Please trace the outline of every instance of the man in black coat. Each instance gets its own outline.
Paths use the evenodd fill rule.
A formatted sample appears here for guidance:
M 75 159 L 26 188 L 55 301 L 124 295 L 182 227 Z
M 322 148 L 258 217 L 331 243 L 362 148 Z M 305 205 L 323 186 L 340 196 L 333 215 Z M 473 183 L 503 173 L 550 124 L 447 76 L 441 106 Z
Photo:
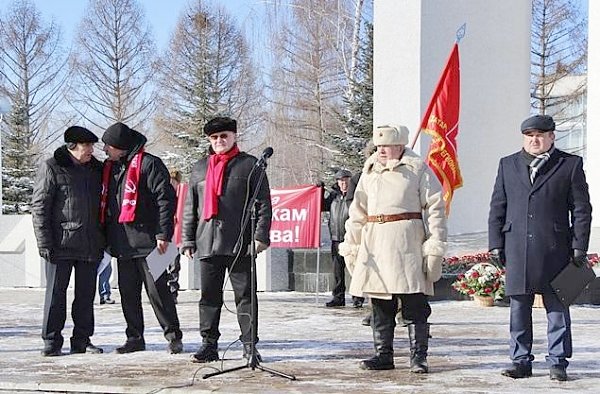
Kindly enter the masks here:
M 345 223 L 348 218 L 348 212 L 353 196 L 348 193 L 351 186 L 351 181 L 352 173 L 347 170 L 341 169 L 336 172 L 334 176 L 336 183 L 328 195 L 323 201 L 323 211 L 330 211 L 329 226 L 331 241 L 331 255 L 333 266 L 335 283 L 332 292 L 332 299 L 325 304 L 328 307 L 336 307 L 345 306 L 345 293 L 346 289 L 345 280 L 345 275 L 346 265 L 343 257 L 339 255 L 338 247 L 341 242 L 343 242 L 345 233 Z M 353 296 L 353 306 L 359 308 L 363 306 L 364 298 Z
M 551 380 L 567 380 L 567 358 L 572 356 L 571 322 L 568 308 L 561 303 L 550 285 L 553 278 L 570 262 L 579 265 L 585 264 L 590 234 L 591 218 L 591 205 L 581 157 L 572 155 L 554 148 L 555 124 L 551 116 L 537 115 L 524 120 L 520 128 L 523 134 L 523 147 L 521 151 L 501 159 L 490 206 L 489 223 L 489 247 L 494 259 L 506 267 L 506 293 L 510 298 L 510 347 L 512 366 L 501 373 L 512 378 L 522 378 L 531 376 L 531 368 L 534 357 L 531 353 L 533 339 L 532 326 L 532 305 L 535 294 L 542 294 L 548 320 L 548 355 L 546 359 L 549 366 Z
M 271 205 L 269 184 L 265 175 L 262 184 L 258 184 L 263 168 L 257 165 L 256 157 L 240 151 L 237 145 L 237 122 L 229 117 L 216 117 L 203 126 L 210 143 L 210 155 L 195 164 L 192 170 L 184 214 L 182 233 L 182 251 L 191 259 L 193 253 L 200 262 L 201 294 L 199 305 L 202 346 L 192 357 L 192 361 L 202 363 L 218 360 L 219 321 L 223 302 L 223 288 L 226 272 L 229 271 L 229 281 L 234 291 L 238 321 L 241 331 L 240 339 L 243 344 L 243 356 L 249 359 L 253 353 L 260 360 L 255 348 L 255 340 L 252 336 L 252 328 L 257 329 L 258 307 L 251 309 L 251 259 L 249 247 L 253 231 L 255 236 L 255 252 L 259 253 L 268 247 L 271 222 Z M 249 202 L 256 190 L 258 194 L 255 206 L 257 228 L 251 229 L 249 225 L 243 228 L 244 216 L 250 214 Z
M 98 218 L 101 182 L 101 163 L 93 157 L 93 145 L 99 140 L 91 131 L 79 126 L 68 127 L 64 134 L 65 145 L 57 149 L 52 158 L 41 163 L 33 189 L 32 204 L 33 224 L 40 255 L 45 262 L 46 274 L 46 289 L 42 333 L 44 343 L 43 356 L 58 356 L 62 354 L 63 337 L 61 333 L 66 319 L 66 295 L 72 270 L 75 270 L 74 300 L 72 306 L 73 334 L 70 340 L 70 353 L 102 353 L 102 349 L 93 345 L 90 340 L 94 330 L 94 320 L 93 303 L 95 293 L 97 266 L 103 255 L 104 240 Z
M 163 162 L 157 157 L 144 151 L 144 147 L 147 141 L 146 137 L 122 123 L 115 123 L 106 130 L 102 138 L 108 159 L 104 164 L 102 180 L 102 195 L 100 216 L 106 227 L 108 251 L 113 257 L 117 257 L 118 271 L 118 280 L 122 307 L 127 326 L 126 333 L 127 339 L 124 345 L 116 349 L 117 353 L 127 353 L 145 350 L 143 311 L 141 301 L 142 282 L 144 284 L 150 303 L 169 343 L 167 350 L 173 354 L 179 353 L 183 350 L 182 335 L 175 305 L 168 288 L 166 270 L 156 279 L 151 275 L 146 258 L 156 248 L 161 255 L 167 250 L 173 234 L 174 224 L 175 192 L 170 183 L 169 173 Z

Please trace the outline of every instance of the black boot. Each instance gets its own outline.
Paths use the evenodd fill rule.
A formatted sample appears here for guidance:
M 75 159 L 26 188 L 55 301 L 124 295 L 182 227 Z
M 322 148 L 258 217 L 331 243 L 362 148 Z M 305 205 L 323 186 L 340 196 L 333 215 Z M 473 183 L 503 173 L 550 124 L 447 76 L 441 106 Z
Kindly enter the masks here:
M 430 326 L 428 323 L 418 323 L 414 324 L 409 324 L 408 328 L 410 343 L 410 371 L 414 373 L 428 373 L 428 366 L 427 359 L 428 345 Z
M 371 326 L 373 330 L 374 344 L 376 355 L 372 358 L 361 361 L 359 368 L 369 370 L 387 370 L 394 369 L 393 347 L 394 331 L 395 327 L 394 312 L 393 306 L 394 302 L 383 300 L 373 302 L 373 312 Z

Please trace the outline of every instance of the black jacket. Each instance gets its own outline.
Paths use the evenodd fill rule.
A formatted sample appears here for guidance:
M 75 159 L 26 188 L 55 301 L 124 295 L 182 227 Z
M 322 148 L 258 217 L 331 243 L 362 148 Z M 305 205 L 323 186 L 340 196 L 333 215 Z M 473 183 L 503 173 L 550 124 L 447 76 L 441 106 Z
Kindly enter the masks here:
M 349 208 L 352 201 L 349 194 L 343 195 L 336 184 L 330 192 L 328 196 L 324 199 L 323 210 L 330 212 L 329 227 L 332 242 L 333 241 L 341 242 L 344 240 L 345 230 L 345 223 L 349 216 Z
M 530 294 L 536 292 L 551 292 L 550 282 L 568 263 L 573 249 L 587 251 L 589 242 L 591 221 L 591 205 L 581 157 L 555 150 L 546 164 L 542 168 L 531 186 L 528 166 L 521 152 L 501 158 L 490 207 L 488 236 L 490 249 L 504 248 L 506 255 L 506 295 Z
M 145 257 L 155 248 L 157 240 L 171 241 L 174 228 L 174 213 L 176 201 L 175 192 L 170 182 L 170 176 L 168 170 L 160 158 L 145 152 L 142 159 L 141 172 L 138 187 L 138 198 L 134 221 L 130 223 L 118 223 L 128 165 L 139 150 L 144 147 L 147 139 L 135 130 L 135 147 L 121 160 L 113 163 L 109 184 L 106 224 L 108 251 L 112 256 L 127 259 Z
M 88 163 L 81 165 L 74 162 L 65 145 L 55 151 L 53 157 L 43 162 L 39 169 L 33 190 L 32 203 L 32 215 L 34 231 L 37 239 L 38 247 L 50 251 L 52 261 L 68 260 L 72 259 L 95 262 L 101 259 L 105 243 L 99 220 L 99 208 L 101 189 L 101 174 L 102 164 L 94 158 Z
M 250 224 L 245 229 L 241 243 L 237 243 L 240 234 L 246 206 L 257 186 L 261 169 L 255 166 L 257 159 L 253 156 L 241 152 L 227 163 L 223 181 L 222 194 L 218 201 L 218 213 L 216 217 L 206 221 L 202 219 L 206 171 L 209 159 L 205 158 L 196 163 L 192 170 L 185 206 L 182 231 L 182 249 L 190 248 L 195 251 L 199 259 L 218 255 L 235 256 L 241 246 L 242 255 L 246 253 L 251 237 Z M 272 210 L 268 180 L 265 176 L 259 190 L 256 202 L 256 214 L 257 220 L 254 238 L 268 245 Z

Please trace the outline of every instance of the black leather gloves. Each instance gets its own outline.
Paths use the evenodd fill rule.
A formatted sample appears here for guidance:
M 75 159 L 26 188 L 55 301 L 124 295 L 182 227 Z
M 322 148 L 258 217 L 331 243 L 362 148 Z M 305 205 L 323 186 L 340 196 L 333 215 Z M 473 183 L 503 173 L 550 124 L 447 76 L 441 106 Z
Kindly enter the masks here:
M 504 268 L 506 263 L 506 259 L 504 249 L 502 248 L 498 248 L 490 250 L 490 256 L 491 262 L 495 265 L 500 268 Z
M 52 253 L 50 249 L 42 248 L 40 250 L 39 248 L 39 253 L 40 257 L 41 257 L 48 262 L 52 263 L 53 262 L 51 258 Z
M 578 267 L 583 267 L 586 263 L 587 265 L 587 253 L 584 251 L 577 249 L 573 249 L 573 254 L 571 258 L 571 262 Z

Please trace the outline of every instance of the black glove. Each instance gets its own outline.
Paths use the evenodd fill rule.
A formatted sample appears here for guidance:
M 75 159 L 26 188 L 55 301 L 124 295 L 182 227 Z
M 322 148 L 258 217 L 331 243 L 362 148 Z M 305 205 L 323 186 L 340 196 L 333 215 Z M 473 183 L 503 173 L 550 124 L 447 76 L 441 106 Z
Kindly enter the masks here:
M 314 186 L 323 188 L 325 187 L 325 183 L 323 181 L 319 181 L 314 184 L 316 185 Z
M 490 250 L 490 259 L 493 264 L 500 268 L 504 268 L 506 264 L 506 260 L 505 253 L 503 248 L 498 248 Z
M 40 257 L 41 257 L 48 262 L 53 263 L 52 259 L 51 258 L 52 253 L 51 249 L 44 248 L 40 248 L 39 251 L 39 253 Z
M 587 259 L 587 253 L 584 251 L 577 249 L 573 249 L 573 254 L 571 258 L 571 262 L 578 267 L 583 267 L 588 262 Z

